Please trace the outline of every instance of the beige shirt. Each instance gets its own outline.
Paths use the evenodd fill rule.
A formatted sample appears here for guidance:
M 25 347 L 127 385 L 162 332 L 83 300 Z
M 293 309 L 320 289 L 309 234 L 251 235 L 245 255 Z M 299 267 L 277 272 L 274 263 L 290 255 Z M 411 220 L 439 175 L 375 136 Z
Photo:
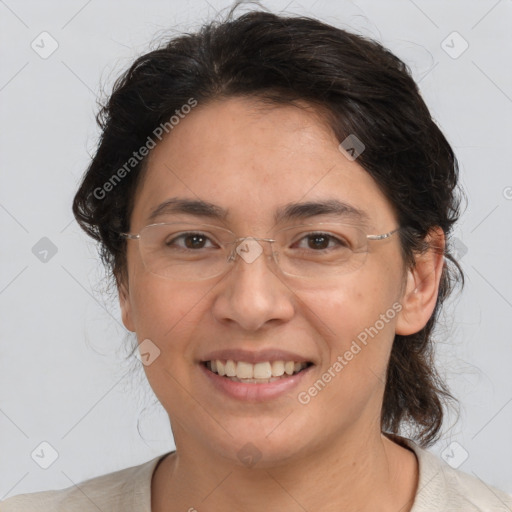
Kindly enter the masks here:
M 99 512 L 151 512 L 151 481 L 153 473 L 158 463 L 166 455 L 162 455 L 143 464 L 88 480 L 78 486 L 54 491 L 45 491 L 11 497 L 0 503 L 0 512 Z M 409 440 L 402 441 L 415 452 L 419 463 L 419 483 L 414 503 L 411 512 L 512 512 L 512 497 L 484 483 L 477 478 L 452 468 L 439 458 Z

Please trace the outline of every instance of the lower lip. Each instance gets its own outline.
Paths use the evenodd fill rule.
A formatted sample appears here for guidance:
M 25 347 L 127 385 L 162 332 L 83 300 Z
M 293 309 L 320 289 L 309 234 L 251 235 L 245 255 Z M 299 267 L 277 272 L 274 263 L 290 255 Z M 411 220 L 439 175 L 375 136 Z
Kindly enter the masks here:
M 233 398 L 244 401 L 260 402 L 275 398 L 288 393 L 301 382 L 313 367 L 312 365 L 296 374 L 268 383 L 250 383 L 236 382 L 212 372 L 202 363 L 198 365 L 206 376 L 215 387 L 217 389 L 223 393 Z

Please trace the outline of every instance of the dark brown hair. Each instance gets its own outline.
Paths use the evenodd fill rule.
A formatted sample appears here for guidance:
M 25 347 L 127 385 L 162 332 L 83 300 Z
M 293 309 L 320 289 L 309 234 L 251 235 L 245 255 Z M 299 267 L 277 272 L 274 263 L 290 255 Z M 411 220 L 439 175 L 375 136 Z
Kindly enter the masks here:
M 426 249 L 425 238 L 432 228 L 439 225 L 448 236 L 459 215 L 458 165 L 451 147 L 432 118 L 406 65 L 377 42 L 306 17 L 286 16 L 254 11 L 235 18 L 231 12 L 226 20 L 207 23 L 196 33 L 180 35 L 165 42 L 157 49 L 140 57 L 115 83 L 112 94 L 97 116 L 102 133 L 98 148 L 74 199 L 73 212 L 80 226 L 99 243 L 102 260 L 117 280 L 126 270 L 126 242 L 116 233 L 130 230 L 129 223 L 135 192 L 146 158 L 127 169 L 126 163 L 154 134 L 156 128 L 165 123 L 193 98 L 202 106 L 210 101 L 237 96 L 255 97 L 277 105 L 307 102 L 322 112 L 340 142 L 353 133 L 366 145 L 357 161 L 372 177 L 395 208 L 401 228 L 400 237 L 405 266 L 414 265 L 414 255 Z M 457 281 L 464 282 L 462 270 L 450 253 L 449 243 L 445 250 L 445 261 L 436 307 L 425 327 L 416 334 L 405 336 L 396 335 L 389 363 L 381 420 L 382 431 L 397 433 L 404 425 L 412 429 L 411 437 L 425 447 L 438 438 L 443 418 L 443 405 L 452 398 L 433 365 L 432 334 L 442 304 Z M 112 182 L 112 176 L 124 166 L 123 178 Z

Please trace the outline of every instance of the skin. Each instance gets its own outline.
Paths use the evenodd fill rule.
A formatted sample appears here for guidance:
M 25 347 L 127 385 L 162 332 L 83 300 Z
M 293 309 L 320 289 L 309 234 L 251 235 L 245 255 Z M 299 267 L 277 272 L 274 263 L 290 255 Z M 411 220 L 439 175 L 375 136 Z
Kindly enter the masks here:
M 373 242 L 365 264 L 359 269 L 320 286 L 275 273 L 264 256 L 249 264 L 239 259 L 228 274 L 201 282 L 174 282 L 147 272 L 141 259 L 137 241 L 128 241 L 126 275 L 118 285 L 124 325 L 141 340 L 150 339 L 162 352 L 145 370 L 150 384 L 170 418 L 177 451 L 163 460 L 154 473 L 152 484 L 152 511 L 205 510 L 274 510 L 322 512 L 340 510 L 397 512 L 410 510 L 417 489 L 418 469 L 415 454 L 381 435 L 380 419 L 387 363 L 395 333 L 406 335 L 419 331 L 427 322 L 435 306 L 443 260 L 434 250 L 417 257 L 414 269 L 405 268 L 396 234 L 386 240 Z M 272 234 L 274 211 L 289 202 L 338 198 L 362 209 L 369 215 L 368 234 L 383 234 L 399 226 L 392 206 L 366 171 L 355 161 L 350 161 L 338 149 L 338 141 L 314 109 L 291 106 L 264 107 L 253 98 L 235 98 L 197 106 L 149 155 L 146 175 L 137 189 L 129 232 L 137 233 L 148 223 L 149 211 L 170 197 L 207 200 L 229 210 L 225 225 L 239 236 L 267 237 Z M 213 388 L 200 370 L 197 362 L 211 349 L 239 348 L 254 351 L 273 347 L 293 351 L 316 363 L 305 380 L 291 393 L 257 404 L 231 399 Z M 298 402 L 296 393 L 307 389 L 344 353 L 361 331 L 375 323 L 394 303 L 401 303 L 401 310 L 307 406 Z M 248 441 L 258 448 L 262 458 L 252 468 L 244 465 L 236 454 Z M 442 248 L 445 239 L 439 228 L 430 234 L 431 241 Z

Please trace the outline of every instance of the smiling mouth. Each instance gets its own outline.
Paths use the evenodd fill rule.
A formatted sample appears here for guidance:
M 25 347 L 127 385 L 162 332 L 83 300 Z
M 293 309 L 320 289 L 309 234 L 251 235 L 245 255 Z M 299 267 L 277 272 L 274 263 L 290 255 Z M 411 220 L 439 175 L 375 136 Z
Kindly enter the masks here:
M 301 372 L 313 365 L 311 362 L 275 361 L 258 362 L 254 364 L 242 361 L 224 360 L 210 360 L 201 363 L 211 372 L 234 382 L 257 384 L 269 383 L 288 378 Z

